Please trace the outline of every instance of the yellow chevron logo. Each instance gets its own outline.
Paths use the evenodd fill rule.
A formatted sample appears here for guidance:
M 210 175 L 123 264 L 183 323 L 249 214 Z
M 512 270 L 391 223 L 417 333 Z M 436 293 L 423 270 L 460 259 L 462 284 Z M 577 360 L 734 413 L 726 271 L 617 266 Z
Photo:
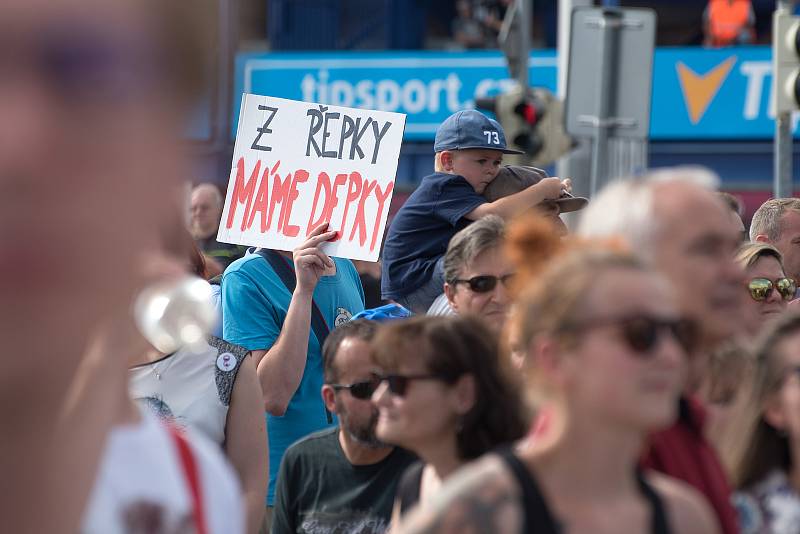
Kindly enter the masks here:
M 737 59 L 736 56 L 732 56 L 703 75 L 698 74 L 681 62 L 677 63 L 676 67 L 684 98 L 691 123 L 695 125 L 699 122 L 730 72 Z

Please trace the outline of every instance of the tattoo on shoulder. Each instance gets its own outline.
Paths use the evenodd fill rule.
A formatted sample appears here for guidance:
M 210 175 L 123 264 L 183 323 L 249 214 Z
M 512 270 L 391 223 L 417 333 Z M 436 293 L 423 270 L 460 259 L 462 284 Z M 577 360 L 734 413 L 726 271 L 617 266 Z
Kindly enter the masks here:
M 443 487 L 441 492 L 430 505 L 416 511 L 402 523 L 397 531 L 406 534 L 449 533 L 468 533 L 502 534 L 508 532 L 519 532 L 522 520 L 522 512 L 519 499 L 519 490 L 504 469 L 500 470 L 495 466 L 482 461 L 477 464 L 457 474 Z

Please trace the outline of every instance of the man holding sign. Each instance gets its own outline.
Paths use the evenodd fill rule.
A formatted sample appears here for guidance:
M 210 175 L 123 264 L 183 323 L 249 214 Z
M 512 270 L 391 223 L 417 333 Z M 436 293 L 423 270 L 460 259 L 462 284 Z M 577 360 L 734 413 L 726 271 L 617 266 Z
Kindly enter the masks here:
M 267 503 L 272 506 L 278 469 L 286 447 L 304 436 L 335 424 L 334 416 L 326 410 L 319 393 L 324 382 L 321 347 L 328 332 L 364 309 L 364 298 L 359 276 L 349 259 L 377 260 L 392 192 L 405 117 L 397 114 L 326 106 L 251 95 L 244 95 L 232 170 L 217 240 L 262 247 L 227 267 L 222 279 L 223 338 L 253 351 L 263 392 L 270 440 L 270 480 Z

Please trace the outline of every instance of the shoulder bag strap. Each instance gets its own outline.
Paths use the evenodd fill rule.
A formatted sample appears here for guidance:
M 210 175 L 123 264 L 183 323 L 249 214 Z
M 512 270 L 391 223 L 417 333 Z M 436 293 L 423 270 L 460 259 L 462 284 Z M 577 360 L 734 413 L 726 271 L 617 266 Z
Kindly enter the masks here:
M 286 287 L 291 295 L 293 294 L 296 286 L 296 275 L 288 260 L 274 250 L 260 248 L 255 251 L 267 261 Z M 312 297 L 311 324 L 311 328 L 317 339 L 321 350 L 325 340 L 330 332 L 329 328 L 322 313 Z M 325 411 L 328 424 L 333 422 L 332 416 L 326 407 Z
M 197 534 L 208 534 L 203 505 L 202 491 L 199 472 L 194 455 L 185 437 L 174 425 L 167 423 L 166 425 L 179 456 L 183 472 L 190 491 L 193 512 L 194 522 Z

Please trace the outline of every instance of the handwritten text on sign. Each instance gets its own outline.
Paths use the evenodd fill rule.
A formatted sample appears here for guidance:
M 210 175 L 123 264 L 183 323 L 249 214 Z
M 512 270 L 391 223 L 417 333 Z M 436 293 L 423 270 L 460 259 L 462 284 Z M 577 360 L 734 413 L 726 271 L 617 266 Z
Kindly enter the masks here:
M 246 94 L 243 98 L 226 200 L 218 235 L 218 241 L 282 250 L 292 250 L 301 244 L 312 230 L 324 222 L 330 222 L 329 229 L 339 231 L 336 239 L 323 245 L 322 250 L 334 256 L 377 261 L 390 204 L 405 123 L 404 114 L 331 106 Z

